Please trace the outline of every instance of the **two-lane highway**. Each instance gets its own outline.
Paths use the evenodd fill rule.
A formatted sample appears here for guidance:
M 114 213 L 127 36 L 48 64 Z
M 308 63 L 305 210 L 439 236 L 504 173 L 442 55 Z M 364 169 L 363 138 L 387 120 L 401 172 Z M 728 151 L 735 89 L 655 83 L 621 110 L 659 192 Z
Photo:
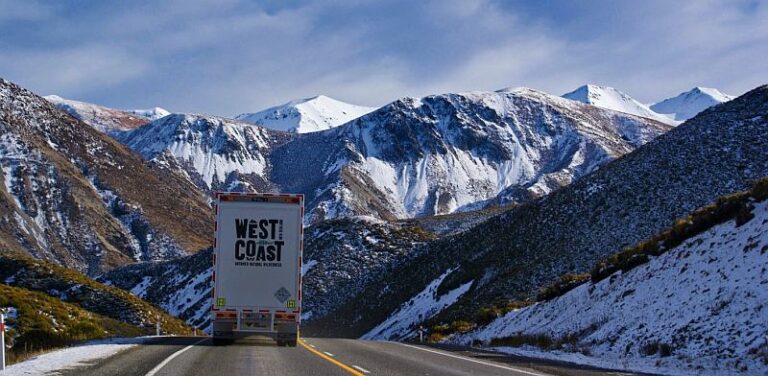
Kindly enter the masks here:
M 317 338 L 302 339 L 296 348 L 277 347 L 268 339 L 244 341 L 227 346 L 214 346 L 209 338 L 195 337 L 161 338 L 159 340 L 137 346 L 88 366 L 66 371 L 64 375 L 105 376 L 109 375 L 142 376 L 162 376 L 255 375 L 354 375 L 359 376 L 380 375 L 495 375 L 530 376 L 557 375 L 577 375 L 581 376 L 614 375 L 619 373 L 607 371 L 585 369 L 569 366 L 545 364 L 537 366 L 527 363 L 509 364 L 510 358 L 501 357 L 498 362 L 430 347 L 391 342 Z

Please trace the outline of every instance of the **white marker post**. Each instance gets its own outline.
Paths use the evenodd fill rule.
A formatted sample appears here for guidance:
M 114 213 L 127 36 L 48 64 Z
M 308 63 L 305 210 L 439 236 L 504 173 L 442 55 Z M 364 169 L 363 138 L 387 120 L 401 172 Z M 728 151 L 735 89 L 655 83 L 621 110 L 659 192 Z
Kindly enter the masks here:
M 156 336 L 160 336 L 160 315 L 157 315 L 156 326 Z
M 5 360 L 5 319 L 6 309 L 0 309 L 0 359 L 1 357 L 0 364 L 0 370 L 5 370 L 6 363 Z

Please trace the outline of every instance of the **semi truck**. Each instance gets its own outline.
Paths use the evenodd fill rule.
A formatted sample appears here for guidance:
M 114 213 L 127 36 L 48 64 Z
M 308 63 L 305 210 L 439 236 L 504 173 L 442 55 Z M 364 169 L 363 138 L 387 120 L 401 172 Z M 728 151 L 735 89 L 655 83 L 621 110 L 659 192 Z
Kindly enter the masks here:
M 297 346 L 301 316 L 301 273 L 303 242 L 303 196 L 296 194 L 263 194 L 218 192 L 214 195 L 215 212 L 213 266 L 212 334 L 214 345 L 224 345 L 240 338 L 252 336 L 265 336 L 274 339 L 279 346 Z

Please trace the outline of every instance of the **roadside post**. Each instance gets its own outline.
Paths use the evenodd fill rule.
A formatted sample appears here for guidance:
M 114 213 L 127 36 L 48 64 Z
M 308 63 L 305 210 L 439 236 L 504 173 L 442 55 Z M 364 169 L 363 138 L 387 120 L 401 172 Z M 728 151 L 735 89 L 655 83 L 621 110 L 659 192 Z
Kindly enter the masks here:
M 424 326 L 419 326 L 419 331 L 418 329 L 419 335 L 419 342 L 422 343 L 423 343 Z
M 156 336 L 160 336 L 160 315 L 157 315 L 156 318 Z
M 0 364 L 0 370 L 4 370 L 6 366 L 5 355 L 5 322 L 6 308 L 0 308 L 0 359 L 1 357 Z

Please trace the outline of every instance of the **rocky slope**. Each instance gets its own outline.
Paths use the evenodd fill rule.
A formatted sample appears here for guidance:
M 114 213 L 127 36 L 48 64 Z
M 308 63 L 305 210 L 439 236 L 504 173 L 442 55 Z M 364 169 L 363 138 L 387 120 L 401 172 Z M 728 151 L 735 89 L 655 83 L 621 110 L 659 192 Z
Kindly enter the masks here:
M 697 87 L 689 91 L 684 92 L 674 97 L 666 99 L 650 106 L 650 109 L 658 113 L 667 115 L 678 121 L 684 121 L 693 117 L 702 111 L 708 108 L 734 99 L 735 97 L 721 93 L 719 90 L 713 88 Z
M 99 282 L 125 290 L 142 299 L 163 308 L 169 313 L 186 321 L 189 325 L 207 330 L 210 323 L 210 315 L 212 304 L 212 248 L 193 255 L 167 261 L 143 263 L 128 265 L 115 269 L 99 277 Z
M 46 100 L 7 81 L 0 80 L 0 164 L 4 184 L 0 185 L 0 243 L 5 245 L 4 250 L 23 251 L 33 256 L 95 275 L 116 266 L 143 260 L 172 258 L 202 249 L 210 244 L 211 211 L 206 198 L 192 183 L 169 168 L 145 161 L 136 153 L 57 108 Z
M 57 107 L 98 130 L 109 135 L 113 135 L 125 131 L 137 128 L 150 122 L 170 114 L 167 110 L 157 107 L 151 109 L 129 110 L 118 110 L 90 103 L 66 99 L 60 97 L 55 95 L 44 96 L 44 98 L 52 103 Z
M 354 105 L 321 95 L 315 97 L 291 101 L 287 103 L 254 113 L 243 113 L 234 118 L 238 120 L 262 126 L 271 129 L 296 133 L 306 133 L 324 130 L 339 126 L 374 110 L 376 108 Z
M 617 255 L 616 259 L 636 259 L 635 266 L 627 265 L 603 279 L 585 283 L 559 297 L 508 313 L 480 329 L 452 338 L 449 342 L 500 347 L 505 351 L 571 360 L 594 365 L 668 374 L 713 375 L 766 374 L 768 370 L 768 310 L 764 303 L 768 298 L 768 273 L 765 266 L 768 260 L 768 179 L 764 179 L 745 199 L 735 196 L 721 198 L 714 204 L 680 221 L 663 235 L 664 241 L 648 240 L 654 244 L 664 244 L 674 239 L 679 244 L 671 248 L 654 250 L 657 255 L 641 258 L 637 250 L 649 248 L 640 244 L 628 252 L 636 256 Z M 697 235 L 687 237 L 681 227 L 696 228 Z
M 292 135 L 288 133 L 275 131 L 238 121 L 207 115 L 185 114 L 172 114 L 133 131 L 118 135 L 117 139 L 139 153 L 148 160 L 179 170 L 206 192 L 221 191 L 272 191 L 277 190 L 269 179 L 272 166 L 268 158 L 273 148 L 291 139 Z
M 394 314 L 403 303 L 416 296 L 430 284 L 442 277 L 434 296 L 436 298 L 472 282 L 471 286 L 449 307 L 435 316 L 431 322 L 442 322 L 474 317 L 482 306 L 500 305 L 533 297 L 540 286 L 550 285 L 560 274 L 586 272 L 598 259 L 645 238 L 668 226 L 676 219 L 720 196 L 748 188 L 750 180 L 768 176 L 768 85 L 756 89 L 734 100 L 709 109 L 657 139 L 574 183 L 532 203 L 517 207 L 457 235 L 432 242 L 412 261 L 382 279 L 387 282 L 370 284 L 351 301 L 365 301 L 370 304 L 361 311 L 359 304 L 347 303 L 315 324 L 321 327 L 342 328 L 346 335 L 361 335 Z

